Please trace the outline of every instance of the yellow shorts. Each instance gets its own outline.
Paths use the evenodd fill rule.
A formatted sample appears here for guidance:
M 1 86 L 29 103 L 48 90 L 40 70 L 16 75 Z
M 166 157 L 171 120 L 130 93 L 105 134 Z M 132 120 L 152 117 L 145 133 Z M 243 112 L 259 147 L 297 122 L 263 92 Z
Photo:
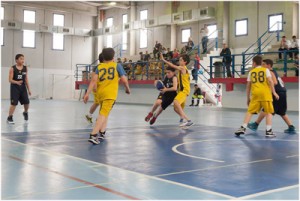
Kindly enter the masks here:
M 250 101 L 248 108 L 248 112 L 252 114 L 257 113 L 259 113 L 263 107 L 265 113 L 273 114 L 274 112 L 273 104 L 272 101 Z
M 93 92 L 94 98 L 94 103 L 96 104 L 100 104 L 100 102 L 96 92 Z
M 99 114 L 104 115 L 102 116 L 108 117 L 110 112 L 112 109 L 115 103 L 115 100 L 109 99 L 105 100 L 99 102 L 100 106 Z
M 182 92 L 178 92 L 178 93 L 174 100 L 177 100 L 181 106 L 182 108 L 183 110 L 185 106 L 186 99 L 188 95 Z

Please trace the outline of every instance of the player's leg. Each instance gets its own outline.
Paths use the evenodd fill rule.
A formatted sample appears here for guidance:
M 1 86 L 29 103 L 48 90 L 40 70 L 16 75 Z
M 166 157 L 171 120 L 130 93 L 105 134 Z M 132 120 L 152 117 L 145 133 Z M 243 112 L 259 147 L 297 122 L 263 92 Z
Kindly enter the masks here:
M 9 110 L 9 114 L 7 119 L 7 123 L 12 124 L 14 124 L 13 117 L 14 112 L 17 105 L 15 105 L 11 104 Z
M 156 101 L 155 101 L 151 110 L 145 118 L 145 121 L 148 122 L 150 120 L 154 113 L 161 104 L 162 102 L 162 94 L 159 94 L 159 95 Z
M 180 123 L 180 127 L 190 126 L 194 124 L 193 123 L 189 118 L 184 112 L 183 108 L 184 108 L 187 95 L 182 92 L 179 92 L 175 98 L 174 101 L 174 109 L 177 113 L 178 115 L 179 113 L 180 118 L 185 120 L 187 121 L 181 124 Z
M 94 98 L 94 102 L 90 108 L 89 111 L 89 113 L 85 115 L 86 119 L 89 123 L 93 123 L 92 118 L 93 114 L 99 105 L 99 97 L 98 99 L 97 93 L 93 92 Z
M 252 130 L 255 131 L 256 131 L 259 125 L 264 118 L 265 118 L 266 114 L 266 113 L 262 111 L 263 112 L 260 112 L 256 120 L 254 121 L 256 122 L 252 122 L 248 123 L 247 127 Z
M 275 135 L 272 130 L 272 115 L 274 112 L 273 103 L 270 101 L 263 101 L 261 102 L 265 113 L 266 113 L 266 137 L 275 137 Z
M 25 121 L 28 121 L 28 117 L 29 119 L 28 115 L 29 103 L 30 103 L 26 87 L 21 93 L 20 98 L 19 96 L 19 100 L 22 106 L 23 105 L 24 105 L 24 109 L 23 116 Z

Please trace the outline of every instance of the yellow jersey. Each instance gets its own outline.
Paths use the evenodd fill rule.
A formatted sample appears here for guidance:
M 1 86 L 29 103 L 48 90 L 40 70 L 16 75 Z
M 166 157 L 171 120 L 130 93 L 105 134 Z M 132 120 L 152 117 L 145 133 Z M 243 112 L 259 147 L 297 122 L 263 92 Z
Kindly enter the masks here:
M 184 73 L 183 75 L 179 69 L 178 84 L 178 92 L 182 91 L 183 92 L 188 95 L 189 95 L 190 91 L 190 76 L 188 70 L 186 66 L 184 66 L 184 67 L 186 71 L 185 75 Z
M 258 66 L 249 72 L 247 81 L 251 82 L 251 101 L 272 101 L 272 92 L 268 82 L 268 77 L 271 77 L 270 71 L 266 68 L 259 66 Z
M 103 63 L 99 64 L 97 68 L 95 73 L 98 75 L 97 88 L 97 96 L 100 101 L 109 99 L 113 100 L 117 99 L 119 83 L 119 76 L 116 62 L 110 62 L 108 63 Z

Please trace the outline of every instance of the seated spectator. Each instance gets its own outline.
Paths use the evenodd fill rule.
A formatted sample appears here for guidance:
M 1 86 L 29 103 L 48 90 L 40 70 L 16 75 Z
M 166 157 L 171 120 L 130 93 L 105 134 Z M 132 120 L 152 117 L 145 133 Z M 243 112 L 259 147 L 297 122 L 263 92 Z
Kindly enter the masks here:
M 295 52 L 290 53 L 295 56 L 294 57 L 295 59 L 299 52 L 299 40 L 295 37 L 297 36 L 293 36 L 291 42 L 290 46 L 290 50 L 295 50 Z
M 164 46 L 162 49 L 162 51 L 163 57 L 166 58 L 167 56 L 167 50 Z
M 174 59 L 178 59 L 180 55 L 179 54 L 178 50 L 175 48 L 173 52 L 173 54 L 172 58 Z
M 127 63 L 127 58 L 124 58 L 123 61 L 123 63 Z
M 188 42 L 186 46 L 186 51 L 191 51 L 194 46 L 194 42 L 193 42 L 191 37 L 189 37 Z
M 296 68 L 295 71 L 295 76 L 297 76 L 298 78 L 299 74 L 299 56 L 297 55 L 296 54 L 294 64 Z
M 147 50 L 146 53 L 144 55 L 144 61 L 149 61 L 150 59 L 151 58 L 149 53 L 148 52 Z
M 185 54 L 186 52 L 186 46 L 182 47 L 180 54 Z
M 284 36 L 283 35 L 280 43 L 280 48 L 277 50 L 280 51 L 289 50 L 290 45 L 290 41 L 285 39 L 287 38 Z M 279 54 L 279 58 L 281 61 L 282 57 L 282 53 L 281 52 L 277 53 Z M 292 53 L 289 53 L 290 58 L 292 58 Z
M 192 101 L 190 105 L 188 106 L 194 106 L 194 98 L 195 99 L 197 99 L 197 104 L 195 106 L 199 106 L 200 99 L 203 99 L 204 98 L 202 94 L 201 90 L 197 84 L 195 84 L 194 87 L 194 92 L 192 96 Z

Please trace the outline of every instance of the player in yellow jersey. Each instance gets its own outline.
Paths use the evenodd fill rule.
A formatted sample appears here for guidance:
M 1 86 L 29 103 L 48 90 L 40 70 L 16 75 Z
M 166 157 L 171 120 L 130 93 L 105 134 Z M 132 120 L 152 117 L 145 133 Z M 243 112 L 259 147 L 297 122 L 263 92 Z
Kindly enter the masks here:
M 172 63 L 165 60 L 161 53 L 161 58 L 168 66 L 177 70 L 178 70 L 178 91 L 177 95 L 174 100 L 174 108 L 175 112 L 179 115 L 182 121 L 181 121 L 180 127 L 188 127 L 192 125 L 193 125 L 193 123 L 184 112 L 183 110 L 185 105 L 186 99 L 190 92 L 190 76 L 188 70 L 186 66 L 190 61 L 190 60 L 189 56 L 185 54 L 180 57 L 179 60 L 179 66 L 175 65 Z M 185 120 L 186 120 L 186 122 L 182 122 Z
M 119 81 L 119 77 L 121 81 L 125 86 L 125 92 L 130 95 L 130 90 L 127 78 L 126 77 L 126 73 L 123 68 L 121 64 L 117 64 L 117 63 L 113 61 L 115 52 L 112 48 L 104 48 L 102 52 L 104 61 L 104 63 L 100 64 L 96 70 L 94 75 L 88 88 L 87 92 L 84 97 L 84 103 L 87 103 L 89 96 L 93 89 L 96 84 L 97 86 L 97 97 L 99 102 L 100 108 L 99 114 L 96 123 L 90 136 L 89 141 L 94 144 L 98 144 L 100 143 L 99 139 L 104 139 L 109 114 L 117 98 L 118 93 Z M 97 135 L 100 131 L 99 136 Z
M 234 133 L 238 136 L 245 133 L 247 125 L 252 117 L 252 114 L 259 113 L 263 107 L 266 116 L 266 137 L 276 137 L 272 131 L 272 114 L 274 111 L 272 101 L 273 101 L 272 97 L 272 93 L 278 101 L 279 97 L 275 90 L 270 71 L 266 68 L 262 67 L 262 56 L 255 56 L 252 61 L 254 69 L 249 72 L 247 80 L 247 86 L 246 90 L 247 94 L 247 98 L 248 110 L 245 116 L 243 125 Z M 251 99 L 250 96 L 250 90 L 251 92 Z
M 86 119 L 89 123 L 93 123 L 92 118 L 94 111 L 98 108 L 99 104 L 99 102 L 97 96 L 97 85 L 95 85 L 93 90 L 94 102 L 90 108 L 89 111 L 89 113 L 85 115 Z M 99 55 L 99 61 L 100 63 L 99 66 L 102 62 L 103 64 L 103 55 L 101 52 Z M 97 66 L 93 68 L 93 70 L 91 74 L 91 76 L 92 78 L 95 73 L 95 72 L 98 67 L 98 64 Z

